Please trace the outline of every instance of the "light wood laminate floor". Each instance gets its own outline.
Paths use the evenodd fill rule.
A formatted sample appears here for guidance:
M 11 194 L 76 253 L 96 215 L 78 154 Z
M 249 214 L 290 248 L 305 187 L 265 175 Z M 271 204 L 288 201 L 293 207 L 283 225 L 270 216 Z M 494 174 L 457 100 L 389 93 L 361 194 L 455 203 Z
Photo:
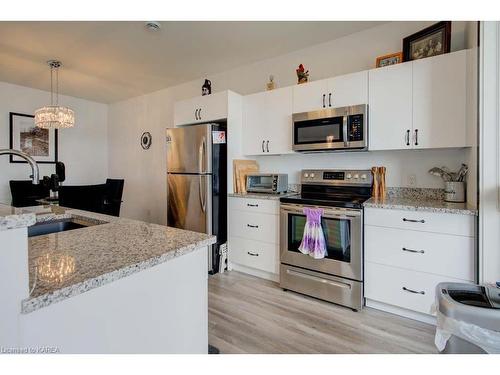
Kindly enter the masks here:
M 346 308 L 281 289 L 276 283 L 233 271 L 225 273 L 209 276 L 209 343 L 219 349 L 222 354 L 229 353 L 437 353 L 433 343 L 435 330 L 433 326 L 365 307 L 361 312 L 354 312 Z

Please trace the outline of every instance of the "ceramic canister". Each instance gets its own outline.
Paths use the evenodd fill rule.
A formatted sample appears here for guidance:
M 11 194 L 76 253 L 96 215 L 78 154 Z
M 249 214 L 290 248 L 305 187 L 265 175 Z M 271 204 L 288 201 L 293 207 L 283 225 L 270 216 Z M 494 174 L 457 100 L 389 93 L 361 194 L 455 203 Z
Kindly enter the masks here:
M 445 201 L 450 202 L 454 202 L 461 203 L 465 202 L 465 182 L 455 182 L 451 181 L 453 182 L 445 182 Z

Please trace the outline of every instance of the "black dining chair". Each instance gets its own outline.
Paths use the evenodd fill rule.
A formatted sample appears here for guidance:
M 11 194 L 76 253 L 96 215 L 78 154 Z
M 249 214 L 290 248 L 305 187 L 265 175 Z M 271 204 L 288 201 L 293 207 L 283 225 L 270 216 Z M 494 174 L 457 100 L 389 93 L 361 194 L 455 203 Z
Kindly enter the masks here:
M 112 179 L 107 179 L 106 184 L 90 185 L 85 185 L 73 186 L 63 185 L 59 187 L 59 205 L 65 207 L 78 209 L 115 216 L 119 216 L 124 183 L 124 180 Z
M 31 180 L 11 180 L 9 182 L 12 198 L 12 206 L 17 207 L 24 207 L 40 205 L 37 200 L 46 198 L 50 196 L 50 188 L 41 184 L 33 184 Z
M 124 184 L 124 179 L 106 179 L 106 192 L 104 204 L 104 213 L 114 216 L 119 216 L 121 207 Z

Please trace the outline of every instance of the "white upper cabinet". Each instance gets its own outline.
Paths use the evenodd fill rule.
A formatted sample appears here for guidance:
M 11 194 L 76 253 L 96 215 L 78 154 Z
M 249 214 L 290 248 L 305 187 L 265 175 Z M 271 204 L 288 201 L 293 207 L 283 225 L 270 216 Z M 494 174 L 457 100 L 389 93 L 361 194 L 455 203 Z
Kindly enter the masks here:
M 368 122 L 369 132 L 369 150 L 380 150 L 403 149 L 412 148 L 412 63 L 404 63 L 387 67 L 370 70 L 369 75 L 369 118 Z
M 328 105 L 327 97 L 328 87 L 328 79 L 327 79 L 300 84 L 293 86 L 293 113 L 301 113 L 326 108 Z
M 298 113 L 324 109 L 363 104 L 368 103 L 368 70 L 339 76 L 331 78 L 293 86 L 293 113 Z
M 270 155 L 283 154 L 292 152 L 291 147 L 292 115 L 292 87 L 287 87 L 270 91 L 262 92 L 250 95 L 244 97 L 243 106 L 243 153 L 246 155 Z
M 466 50 L 423 59 L 369 71 L 369 150 L 416 149 L 424 149 L 458 147 L 466 147 L 466 126 L 467 104 L 466 100 L 467 86 L 466 81 L 467 73 Z
M 227 118 L 228 104 L 228 92 L 226 91 L 193 98 L 176 102 L 174 106 L 174 125 L 176 126 L 208 122 Z
M 466 57 L 466 50 L 415 61 L 413 65 L 413 126 L 414 148 L 435 148 L 462 147 L 466 146 Z
M 368 70 L 354 73 L 338 76 L 328 79 L 328 92 L 326 97 L 328 106 L 333 108 L 363 104 L 368 104 Z

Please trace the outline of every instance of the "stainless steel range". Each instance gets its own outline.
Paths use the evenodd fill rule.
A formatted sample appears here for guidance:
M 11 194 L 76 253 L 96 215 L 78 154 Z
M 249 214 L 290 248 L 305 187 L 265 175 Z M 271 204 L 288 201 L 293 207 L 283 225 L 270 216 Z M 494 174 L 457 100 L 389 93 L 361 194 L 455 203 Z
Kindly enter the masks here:
M 363 303 L 363 202 L 370 198 L 373 179 L 370 170 L 336 170 L 302 170 L 301 175 L 301 196 L 281 198 L 280 221 L 280 286 L 285 289 L 294 291 L 349 307 L 355 310 L 361 310 Z M 322 259 L 315 259 L 298 251 L 302 239 L 306 218 L 302 210 L 306 207 L 320 207 L 324 210 L 321 223 L 326 242 L 328 255 Z

